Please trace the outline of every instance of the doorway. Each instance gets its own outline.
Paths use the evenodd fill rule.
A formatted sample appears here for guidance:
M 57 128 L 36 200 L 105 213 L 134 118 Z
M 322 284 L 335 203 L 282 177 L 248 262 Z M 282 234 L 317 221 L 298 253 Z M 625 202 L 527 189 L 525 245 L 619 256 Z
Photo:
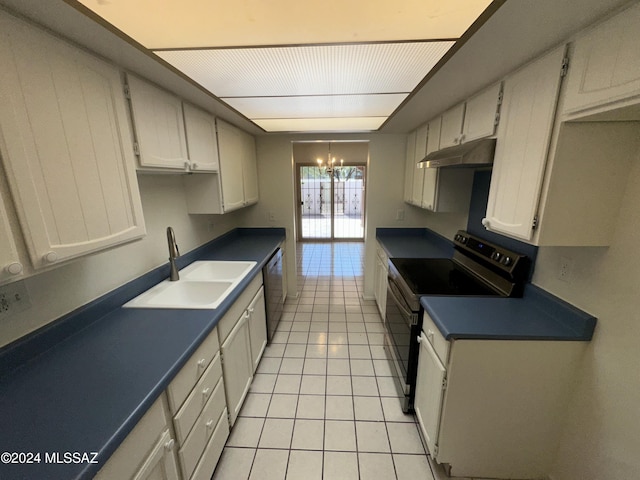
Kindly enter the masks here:
M 358 163 L 346 163 L 343 159 L 340 166 L 320 166 L 312 164 L 297 164 L 298 231 L 298 241 L 364 241 L 365 206 L 366 164 Z

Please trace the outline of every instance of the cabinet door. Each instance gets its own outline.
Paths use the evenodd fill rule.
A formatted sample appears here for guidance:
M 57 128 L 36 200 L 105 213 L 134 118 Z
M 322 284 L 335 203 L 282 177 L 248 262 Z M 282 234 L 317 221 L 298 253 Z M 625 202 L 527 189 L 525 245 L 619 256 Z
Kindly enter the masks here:
M 23 267 L 19 260 L 17 250 L 7 216 L 2 197 L 0 195 L 0 245 L 3 245 L 0 249 L 0 283 L 6 280 L 14 279 L 23 272 Z
M 527 241 L 532 239 L 534 218 L 537 210 L 557 102 L 562 64 L 565 49 L 562 47 L 526 66 L 505 80 L 503 102 L 486 215 L 483 224 L 487 229 Z
M 453 146 L 458 145 L 461 140 L 462 129 L 465 112 L 465 104 L 461 102 L 461 104 L 453 108 L 442 114 L 442 120 L 439 149 L 442 149 Z
M 196 172 L 217 172 L 219 167 L 217 137 L 216 132 L 215 119 L 212 115 L 189 104 L 184 103 L 183 106 L 186 136 L 190 165 L 190 170 Z
M 467 100 L 464 120 L 463 133 L 461 137 L 461 143 L 492 136 L 495 132 L 496 122 L 496 118 L 502 85 L 499 83 Z
M 419 352 L 414 407 L 419 426 L 427 443 L 427 447 L 432 456 L 437 459 L 436 452 L 444 392 L 443 388 L 446 371 L 424 333 L 422 331 L 419 339 L 420 347 Z
M 223 203 L 223 211 L 227 212 L 244 207 L 244 193 L 243 164 L 244 148 L 242 134 L 240 130 L 218 119 L 217 124 L 220 169 Z
M 438 191 L 437 184 L 440 169 L 424 169 L 424 175 L 422 197 L 422 207 L 431 210 L 435 210 L 437 202 L 437 195 Z M 429 122 L 427 145 L 426 153 L 427 155 L 440 149 L 440 141 L 442 118 L 439 117 Z
M 247 308 L 249 315 L 249 328 L 251 345 L 252 367 L 252 373 L 255 373 L 262 356 L 267 343 L 267 324 L 264 291 L 262 286 Z
M 221 347 L 221 353 L 223 365 L 223 374 L 226 398 L 229 417 L 229 425 L 233 426 L 241 408 L 251 383 L 253 374 L 250 337 L 248 320 L 249 314 L 245 312 L 226 339 Z
M 183 170 L 187 170 L 189 165 L 181 99 L 134 76 L 128 75 L 127 80 L 129 88 L 131 108 L 135 134 L 138 145 L 140 167 L 145 167 Z
M 259 195 L 258 192 L 258 182 L 257 163 L 255 138 L 251 135 L 242 132 L 243 134 L 243 176 L 244 198 L 244 204 L 249 205 L 257 203 Z
M 119 72 L 116 68 L 62 41 L 4 14 L 0 19 L 0 62 L 3 66 L 0 70 L 0 150 L 27 247 L 34 267 L 39 268 L 54 262 L 76 257 L 141 237 L 145 234 L 124 95 Z
M 407 138 L 406 150 L 405 171 L 404 196 L 404 201 L 411 204 L 413 196 L 413 179 L 416 169 L 417 171 L 415 160 L 416 132 L 414 131 L 409 134 Z
M 174 453 L 175 441 L 171 437 L 169 430 L 166 430 L 162 435 L 145 461 L 140 469 L 133 478 L 133 480 L 180 480 Z
M 412 204 L 418 206 L 422 206 L 422 196 L 424 176 L 425 169 L 418 168 L 416 167 L 417 163 L 423 159 L 426 154 L 428 131 L 429 125 L 425 124 L 416 130 L 416 140 L 415 153 L 413 165 L 414 171 L 412 193 Z
M 576 40 L 568 74 L 563 113 L 572 113 L 628 98 L 640 96 L 640 52 L 638 34 L 640 30 L 640 3 L 635 5 L 609 20 L 595 27 Z

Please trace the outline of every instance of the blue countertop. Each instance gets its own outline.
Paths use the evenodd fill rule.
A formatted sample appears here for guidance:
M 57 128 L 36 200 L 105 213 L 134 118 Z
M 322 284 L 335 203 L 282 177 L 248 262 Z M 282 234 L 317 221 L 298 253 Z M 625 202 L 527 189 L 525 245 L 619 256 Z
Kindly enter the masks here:
M 451 258 L 453 255 L 453 243 L 440 235 L 426 228 L 376 228 L 376 238 L 389 257 L 418 258 Z
M 259 262 L 228 298 L 216 310 L 130 309 L 121 308 L 122 304 L 167 277 L 168 265 L 162 266 L 42 329 L 0 350 L 0 361 L 3 365 L 0 383 L 0 452 L 29 452 L 41 454 L 41 462 L 26 465 L 0 464 L 0 479 L 91 479 L 116 449 L 234 302 L 286 237 L 283 229 L 238 229 L 178 259 L 179 269 L 196 260 L 250 260 Z M 98 464 L 63 464 L 44 463 L 44 452 L 97 452 Z
M 421 305 L 447 340 L 458 339 L 526 340 L 591 341 L 596 322 L 596 318 L 574 307 L 531 284 L 526 284 L 523 298 L 421 296 Z
M 589 314 L 578 309 L 532 284 L 526 284 L 523 298 L 440 296 L 421 296 L 421 306 L 430 315 L 441 332 L 448 340 L 455 339 L 552 340 L 579 341 L 590 341 L 596 325 L 596 318 Z M 453 253 L 453 243 L 425 228 L 378 228 L 375 237 L 390 257 L 419 258 L 450 258 Z

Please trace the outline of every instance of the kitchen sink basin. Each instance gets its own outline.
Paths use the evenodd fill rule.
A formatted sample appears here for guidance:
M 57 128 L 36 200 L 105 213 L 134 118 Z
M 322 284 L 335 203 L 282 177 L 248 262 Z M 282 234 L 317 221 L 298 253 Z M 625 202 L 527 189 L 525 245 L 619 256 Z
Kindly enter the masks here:
M 216 281 L 225 280 L 234 281 L 245 277 L 256 264 L 256 262 L 242 261 L 196 261 L 183 269 L 180 273 L 181 278 L 187 280 L 210 281 Z
M 174 282 L 165 280 L 124 305 L 131 308 L 175 308 L 198 309 L 213 309 L 218 307 L 235 286 L 233 282 L 225 281 L 193 281 L 181 280 Z
M 188 309 L 216 309 L 256 264 L 256 262 L 232 261 L 198 261 L 191 264 L 180 271 L 180 279 L 176 281 L 165 280 L 136 297 L 123 306 L 129 308 L 165 308 Z

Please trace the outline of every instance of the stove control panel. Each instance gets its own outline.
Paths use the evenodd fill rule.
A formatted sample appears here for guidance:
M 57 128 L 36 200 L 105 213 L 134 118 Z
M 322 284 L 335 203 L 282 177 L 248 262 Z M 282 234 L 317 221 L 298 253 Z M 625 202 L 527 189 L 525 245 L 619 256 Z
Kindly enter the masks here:
M 526 257 L 505 249 L 461 230 L 454 237 L 454 242 L 457 248 L 481 257 L 486 261 L 502 270 L 511 271 L 521 259 Z

